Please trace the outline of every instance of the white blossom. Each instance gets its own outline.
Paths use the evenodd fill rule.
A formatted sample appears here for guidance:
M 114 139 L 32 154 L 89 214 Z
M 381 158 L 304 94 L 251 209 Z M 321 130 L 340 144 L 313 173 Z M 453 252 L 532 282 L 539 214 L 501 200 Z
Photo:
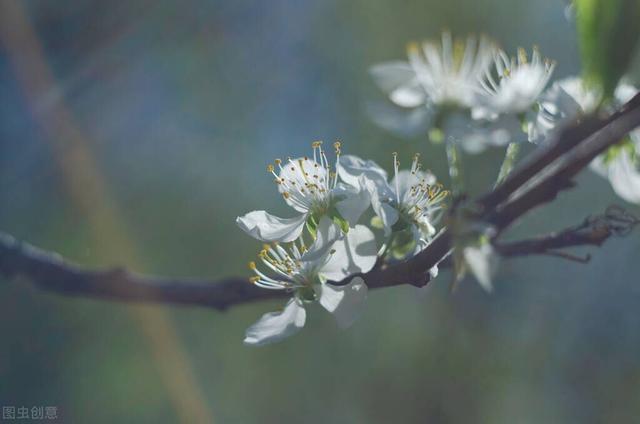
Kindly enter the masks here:
M 555 63 L 541 56 L 539 50 L 534 47 L 530 61 L 524 49 L 518 49 L 517 58 L 510 58 L 502 49 L 496 52 L 494 58 L 494 66 L 484 72 L 481 81 L 483 89 L 476 100 L 477 105 L 473 111 L 474 118 L 494 119 L 501 114 L 521 114 L 529 111 L 536 103 L 539 97 L 545 88 L 554 70 Z
M 564 125 L 582 115 L 594 112 L 602 100 L 601 92 L 586 85 L 582 79 L 577 77 L 569 77 L 555 82 L 541 97 L 539 104 L 539 109 L 534 120 L 529 123 L 528 130 L 529 141 L 537 144 L 545 140 L 549 133 L 558 127 Z
M 489 66 L 496 48 L 494 44 L 485 37 L 478 38 L 471 36 L 465 41 L 461 39 L 454 40 L 449 32 L 443 32 L 441 42 L 426 41 L 421 44 L 411 42 L 407 49 L 408 61 L 393 61 L 374 65 L 370 70 L 373 79 L 395 105 L 404 108 L 418 108 L 404 117 L 398 112 L 390 114 L 377 108 L 373 111 L 374 120 L 386 129 L 397 129 L 399 122 L 417 128 L 422 127 L 422 122 L 431 122 L 433 115 L 442 110 L 449 108 L 468 109 L 474 106 L 477 94 L 482 90 L 478 79 Z
M 617 195 L 628 202 L 640 204 L 640 172 L 639 168 L 640 144 L 640 131 L 636 130 L 630 133 L 628 140 L 620 145 L 614 146 L 591 162 L 590 167 L 594 172 L 608 179 Z M 545 99 L 545 107 L 541 112 L 552 109 L 553 113 L 548 113 L 543 117 L 539 117 L 539 121 L 543 121 L 547 123 L 546 132 L 550 131 L 568 121 L 572 120 L 581 115 L 594 112 L 602 101 L 602 93 L 587 86 L 580 78 L 573 77 L 557 82 L 550 90 Z M 623 82 L 615 90 L 611 106 L 620 107 L 639 91 L 633 86 Z
M 338 168 L 341 178 L 348 184 L 361 187 L 369 191 L 371 204 L 375 213 L 380 220 L 386 236 L 392 235 L 393 232 L 403 232 L 411 235 L 413 248 L 407 253 L 412 256 L 425 248 L 436 233 L 435 226 L 440 218 L 445 199 L 449 193 L 436 180 L 435 176 L 430 172 L 420 170 L 419 155 L 415 155 L 410 170 L 400 170 L 397 156 L 394 152 L 394 176 L 389 184 L 387 173 L 373 161 L 365 161 L 355 156 L 348 155 L 341 157 Z
M 323 307 L 334 315 L 340 327 L 348 327 L 355 321 L 366 298 L 367 288 L 362 277 L 354 277 L 346 286 L 332 286 L 327 281 L 340 282 L 351 275 L 368 272 L 375 264 L 377 256 L 377 248 L 374 234 L 366 226 L 356 225 L 344 237 L 328 217 L 323 217 L 319 224 L 314 243 L 307 249 L 303 237 L 286 247 L 279 244 L 265 245 L 259 256 L 261 262 L 268 270 L 267 274 L 260 270 L 254 261 L 248 265 L 256 275 L 250 282 L 265 289 L 290 291 L 293 298 L 288 302 L 283 311 L 266 314 L 247 330 L 244 343 L 251 345 L 262 345 L 278 341 L 295 333 L 304 326 L 306 318 L 305 303 L 318 301 Z
M 486 241 L 477 245 L 473 244 L 465 246 L 462 250 L 465 266 L 469 269 L 476 279 L 481 287 L 488 292 L 493 292 L 493 285 L 492 281 L 497 271 L 499 263 L 499 257 L 496 253 L 490 242 Z
M 321 142 L 313 142 L 313 157 L 289 158 L 284 162 L 279 159 L 275 159 L 275 165 L 269 165 L 266 170 L 274 176 L 279 191 L 287 204 L 300 214 L 291 218 L 281 218 L 260 210 L 250 212 L 236 219 L 238 226 L 247 233 L 258 240 L 269 242 L 273 241 L 288 242 L 295 240 L 300 236 L 307 223 L 317 224 L 321 217 L 331 214 L 334 218 L 353 227 L 363 212 L 361 193 L 356 192 L 351 188 L 338 183 L 337 173 L 332 171 Z M 338 162 L 340 154 L 340 143 L 336 141 L 334 145 Z

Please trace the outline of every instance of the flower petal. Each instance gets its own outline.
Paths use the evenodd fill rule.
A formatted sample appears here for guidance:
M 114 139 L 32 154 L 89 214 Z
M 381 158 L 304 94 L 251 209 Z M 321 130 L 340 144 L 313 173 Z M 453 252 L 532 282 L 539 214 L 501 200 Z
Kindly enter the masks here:
M 348 232 L 344 238 L 333 244 L 330 256 L 325 264 L 318 271 L 319 275 L 329 280 L 336 281 L 340 281 L 352 274 L 368 272 L 375 264 L 377 257 L 377 247 L 374 233 L 363 225 L 357 225 Z
M 623 82 L 618 85 L 615 91 L 614 96 L 617 102 L 622 105 L 630 100 L 634 96 L 638 93 L 638 89 L 632 85 Z
M 333 314 L 340 328 L 347 328 L 353 324 L 360 314 L 364 306 L 367 296 L 368 289 L 362 278 L 358 276 L 353 278 L 350 283 L 344 286 L 335 286 L 328 284 L 323 284 L 319 302 L 325 309 Z
M 391 101 L 400 106 L 410 108 L 423 104 L 427 98 L 426 92 L 420 84 L 414 71 L 409 63 L 400 61 L 395 61 L 378 64 L 370 68 L 370 73 L 375 82 L 383 91 L 389 95 Z
M 355 187 L 361 187 L 359 178 L 362 174 L 369 179 L 377 183 L 383 180 L 386 185 L 387 177 L 387 172 L 372 160 L 365 160 L 353 155 L 344 155 L 339 158 L 338 167 L 338 174 L 342 180 L 349 185 Z
M 623 150 L 613 161 L 610 165 L 608 177 L 615 192 L 623 199 L 631 203 L 640 204 L 640 173 L 633 162 L 629 152 Z
M 313 243 L 303 255 L 301 259 L 304 262 L 312 262 L 317 260 L 326 254 L 326 253 L 332 246 L 342 235 L 341 229 L 326 216 L 322 216 L 316 232 L 316 238 Z
M 484 243 L 479 246 L 468 246 L 463 249 L 463 253 L 466 264 L 475 277 L 482 288 L 489 292 L 493 291 L 492 280 L 497 270 L 499 257 L 498 257 L 490 243 Z
M 604 178 L 608 178 L 608 169 L 605 163 L 604 154 L 601 154 L 595 158 L 590 162 L 589 167 L 593 172 L 600 176 Z
M 249 345 L 261 346 L 279 341 L 296 333 L 304 326 L 306 319 L 306 312 L 298 300 L 292 298 L 281 312 L 273 312 L 265 314 L 255 323 L 246 330 L 244 344 Z
M 307 216 L 303 214 L 293 218 L 282 218 L 269 214 L 264 211 L 252 211 L 241 217 L 236 218 L 237 225 L 244 231 L 251 236 L 259 240 L 267 242 L 275 241 L 284 242 L 290 242 L 296 240 L 300 235 L 303 229 Z
M 382 222 L 386 237 L 391 233 L 391 228 L 397 221 L 399 217 L 399 212 L 388 203 L 382 201 L 383 198 L 389 198 L 392 194 L 392 193 L 385 180 L 382 193 L 379 186 L 364 176 L 360 176 L 361 183 L 368 191 L 372 208 L 377 216 L 379 217 Z
M 431 185 L 436 183 L 436 177 L 429 171 L 423 171 L 419 170 L 414 173 L 407 169 L 405 169 L 397 172 L 396 176 L 391 180 L 390 186 L 397 191 L 401 200 L 407 195 L 411 193 L 412 187 L 424 180 L 424 183 Z
M 490 147 L 496 147 L 505 146 L 512 141 L 518 141 L 518 137 L 522 134 L 524 138 L 520 123 L 515 115 L 509 114 L 502 115 L 493 121 L 473 121 L 466 117 L 459 114 L 455 114 L 446 121 L 445 125 L 446 131 L 464 150 L 467 154 L 478 154 Z
M 366 107 L 367 114 L 374 123 L 383 129 L 393 134 L 406 138 L 415 136 L 426 133 L 433 119 L 434 113 L 434 109 L 425 105 L 408 110 L 397 106 L 388 102 L 369 102 Z
M 336 208 L 342 217 L 348 221 L 350 227 L 354 227 L 363 213 L 368 209 L 370 202 L 369 192 L 361 188 L 351 190 L 345 199 L 336 203 Z
M 278 185 L 278 191 L 284 195 L 284 199 L 286 203 L 298 212 L 305 213 L 309 211 L 313 195 L 311 195 L 309 190 L 304 190 L 305 185 L 309 182 L 308 175 L 314 173 L 314 183 L 319 185 L 324 186 L 330 177 L 326 169 L 317 162 L 311 158 L 303 157 L 292 159 L 288 159 L 286 163 L 283 163 L 280 171 L 278 177 L 282 183 Z

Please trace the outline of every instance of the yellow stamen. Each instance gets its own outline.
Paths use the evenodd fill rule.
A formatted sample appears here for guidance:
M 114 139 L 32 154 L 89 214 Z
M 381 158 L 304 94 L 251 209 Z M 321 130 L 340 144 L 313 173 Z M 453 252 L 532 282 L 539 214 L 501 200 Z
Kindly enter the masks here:
M 407 45 L 406 49 L 408 54 L 411 55 L 419 54 L 419 44 L 416 42 L 409 42 Z
M 518 48 L 517 55 L 518 53 L 518 58 L 521 64 L 527 64 L 528 61 L 527 56 L 526 50 L 523 48 Z

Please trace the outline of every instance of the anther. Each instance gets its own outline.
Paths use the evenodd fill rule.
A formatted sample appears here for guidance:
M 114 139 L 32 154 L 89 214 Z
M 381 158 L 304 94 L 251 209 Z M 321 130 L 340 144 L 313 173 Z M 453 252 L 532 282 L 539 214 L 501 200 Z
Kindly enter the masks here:
M 418 54 L 419 52 L 419 46 L 417 42 L 412 42 L 408 43 L 406 48 L 408 54 Z

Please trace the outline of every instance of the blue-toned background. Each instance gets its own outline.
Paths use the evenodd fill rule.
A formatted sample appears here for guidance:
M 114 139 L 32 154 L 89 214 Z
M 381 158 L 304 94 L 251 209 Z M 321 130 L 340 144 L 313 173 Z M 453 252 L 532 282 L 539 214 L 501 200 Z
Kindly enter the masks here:
M 508 49 L 538 44 L 544 54 L 558 61 L 556 77 L 578 73 L 579 64 L 573 24 L 566 20 L 561 0 L 286 1 L 4 1 L 0 5 L 0 230 L 89 266 L 123 265 L 140 272 L 176 276 L 218 277 L 249 274 L 246 265 L 260 246 L 234 226 L 234 217 L 253 209 L 267 209 L 281 215 L 289 214 L 264 167 L 275 158 L 308 154 L 312 140 L 343 140 L 343 152 L 371 157 L 387 167 L 395 150 L 408 160 L 413 152 L 421 152 L 426 166 L 447 181 L 443 150 L 419 138 L 402 140 L 375 127 L 365 113 L 367 103 L 383 99 L 366 72 L 372 63 L 403 58 L 406 41 L 439 36 L 440 31 L 487 33 Z M 137 306 L 45 294 L 27 285 L 0 280 L 0 405 L 57 405 L 61 422 L 85 423 L 144 422 L 293 423 L 484 422 L 499 423 L 586 422 L 634 422 L 640 414 L 640 289 L 638 285 L 640 238 L 636 234 L 607 242 L 587 266 L 545 257 L 505 261 L 490 296 L 469 279 L 452 295 L 449 290 L 450 275 L 445 272 L 425 289 L 402 287 L 372 292 L 363 318 L 347 331 L 338 330 L 332 318 L 317 306 L 311 309 L 305 330 L 285 343 L 255 350 L 241 345 L 244 329 L 264 313 L 280 306 L 277 301 L 238 307 L 223 313 L 197 308 Z M 525 236 L 570 226 L 618 201 L 607 182 L 587 172 L 579 180 L 579 187 L 543 210 L 531 212 L 508 236 Z M 473 194 L 489 188 L 497 173 L 501 152 L 463 158 Z

